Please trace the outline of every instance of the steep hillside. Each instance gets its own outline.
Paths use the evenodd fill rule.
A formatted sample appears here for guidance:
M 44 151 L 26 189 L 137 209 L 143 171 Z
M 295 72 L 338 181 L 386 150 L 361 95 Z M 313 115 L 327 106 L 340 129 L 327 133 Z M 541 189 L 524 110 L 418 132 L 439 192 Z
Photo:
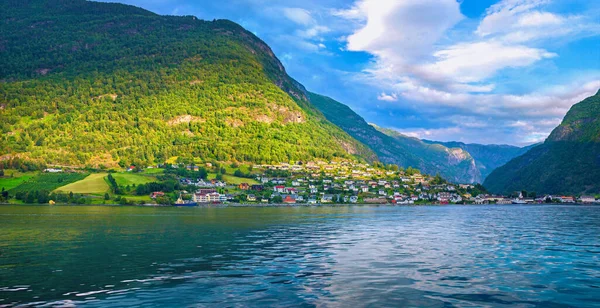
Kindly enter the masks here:
M 588 98 L 573 106 L 560 124 L 550 135 L 543 144 L 534 147 L 525 154 L 514 159 L 490 174 L 484 184 L 489 190 L 496 192 L 509 192 L 519 190 L 534 191 L 538 193 L 563 194 L 596 193 L 600 192 L 600 90 L 596 95 Z
M 204 21 L 191 17 L 160 16 L 133 6 L 75 0 L 8 0 L 0 3 L 0 128 L 0 159 L 19 157 L 52 164 L 83 165 L 148 164 L 163 161 L 173 156 L 223 161 L 280 162 L 317 158 L 350 157 L 354 155 L 367 160 L 377 159 L 374 153 L 331 123 L 308 102 L 304 88 L 287 75 L 284 68 L 267 45 L 251 33 L 234 23 L 226 20 Z
M 424 142 L 432 144 L 440 144 L 449 148 L 460 148 L 468 152 L 474 159 L 483 179 L 484 179 L 495 169 L 505 164 L 512 159 L 523 154 L 536 145 L 534 145 L 523 147 L 519 147 L 507 145 L 494 145 L 472 144 L 467 144 L 460 142 L 444 142 L 424 140 Z
M 381 129 L 368 124 L 365 120 L 345 105 L 330 98 L 309 92 L 310 101 L 332 122 L 341 128 L 353 137 L 370 147 L 378 156 L 381 161 L 388 163 L 393 163 L 403 167 L 411 166 L 430 174 L 438 173 L 447 179 L 457 182 L 480 182 L 482 179 L 473 159 L 467 152 L 459 148 L 450 149 L 445 146 L 425 143 L 415 138 L 411 138 L 390 130 Z

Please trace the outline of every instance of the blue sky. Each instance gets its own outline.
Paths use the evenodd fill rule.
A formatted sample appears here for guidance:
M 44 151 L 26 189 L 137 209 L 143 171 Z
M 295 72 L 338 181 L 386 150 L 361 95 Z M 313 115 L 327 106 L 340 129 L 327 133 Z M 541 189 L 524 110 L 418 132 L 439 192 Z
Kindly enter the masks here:
M 314 92 L 327 95 L 349 106 L 368 121 L 416 137 L 435 140 L 523 145 L 543 141 L 574 103 L 596 93 L 600 87 L 600 8 L 595 1 L 583 0 L 354 0 L 231 0 L 227 1 L 177 0 L 123 0 L 118 2 L 136 5 L 160 14 L 177 15 L 193 15 L 203 19 L 230 19 L 242 25 L 268 43 L 285 66 L 289 74 Z

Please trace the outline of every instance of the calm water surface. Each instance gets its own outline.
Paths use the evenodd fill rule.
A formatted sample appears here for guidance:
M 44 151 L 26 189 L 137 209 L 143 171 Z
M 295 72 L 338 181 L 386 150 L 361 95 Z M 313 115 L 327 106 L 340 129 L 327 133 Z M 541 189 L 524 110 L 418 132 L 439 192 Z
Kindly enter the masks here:
M 161 307 L 246 306 L 395 307 L 600 307 L 600 207 L 568 206 L 472 206 L 272 208 L 186 208 L 0 206 L 0 305 L 108 307 L 131 306 Z

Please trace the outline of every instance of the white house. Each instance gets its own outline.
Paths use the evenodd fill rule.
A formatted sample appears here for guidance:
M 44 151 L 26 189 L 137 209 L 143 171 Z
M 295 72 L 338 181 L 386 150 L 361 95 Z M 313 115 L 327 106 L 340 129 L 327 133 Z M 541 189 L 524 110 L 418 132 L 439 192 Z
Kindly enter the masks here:
M 595 203 L 596 201 L 595 197 L 593 196 L 581 196 L 580 200 L 581 200 L 582 203 Z

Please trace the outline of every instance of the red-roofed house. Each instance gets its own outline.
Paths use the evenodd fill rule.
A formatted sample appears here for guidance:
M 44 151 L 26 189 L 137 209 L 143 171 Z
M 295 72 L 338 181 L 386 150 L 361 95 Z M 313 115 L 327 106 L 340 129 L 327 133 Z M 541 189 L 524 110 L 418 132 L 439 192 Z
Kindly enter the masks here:
M 150 194 L 150 198 L 155 199 L 158 197 L 163 197 L 165 195 L 164 192 L 153 192 Z

